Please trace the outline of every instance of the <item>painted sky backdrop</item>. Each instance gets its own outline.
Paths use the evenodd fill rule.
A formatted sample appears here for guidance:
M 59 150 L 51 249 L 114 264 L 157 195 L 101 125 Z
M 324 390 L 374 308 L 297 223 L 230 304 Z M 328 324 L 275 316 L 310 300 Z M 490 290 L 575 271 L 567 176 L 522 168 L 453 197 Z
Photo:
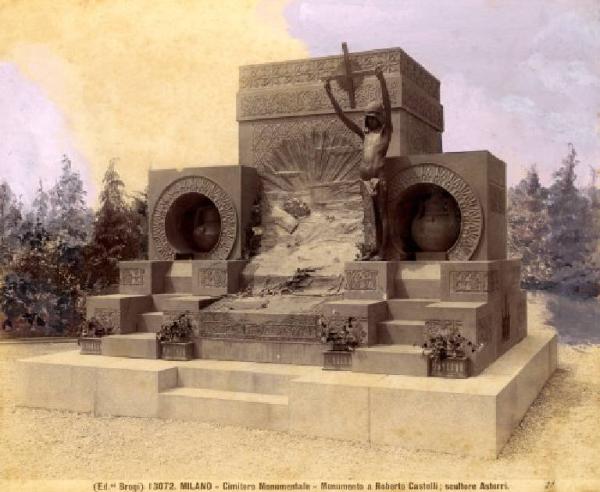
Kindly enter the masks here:
M 590 165 L 600 169 L 600 0 L 387 0 L 371 1 L 343 0 L 156 0 L 151 3 L 140 0 L 74 1 L 19 0 L 0 4 L 0 173 L 27 200 L 40 177 L 48 187 L 58 171 L 63 153 L 69 155 L 83 175 L 93 203 L 108 160 L 119 157 L 119 169 L 129 189 L 143 189 L 148 168 L 237 162 L 237 125 L 235 117 L 238 65 L 340 53 L 340 41 L 348 41 L 351 51 L 400 46 L 441 80 L 446 124 L 444 151 L 488 149 L 508 163 L 510 183 L 519 179 L 525 167 L 536 162 L 546 183 L 572 141 L 582 162 L 577 172 L 586 184 Z

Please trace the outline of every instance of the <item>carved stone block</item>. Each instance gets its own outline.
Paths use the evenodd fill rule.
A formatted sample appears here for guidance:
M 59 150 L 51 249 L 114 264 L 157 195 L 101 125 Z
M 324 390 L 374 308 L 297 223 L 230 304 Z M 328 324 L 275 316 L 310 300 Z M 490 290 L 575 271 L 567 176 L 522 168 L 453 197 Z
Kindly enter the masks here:
M 164 277 L 171 265 L 171 261 L 146 261 L 141 260 L 137 261 L 123 261 L 119 262 L 120 277 L 119 288 L 120 294 L 155 294 L 164 292 Z
M 345 288 L 344 295 L 345 299 L 380 299 L 384 300 L 393 297 L 394 293 L 394 277 L 396 269 L 396 263 L 383 261 L 356 261 L 347 263 L 345 269 Z
M 152 311 L 152 297 L 148 295 L 124 294 L 112 294 L 114 295 L 91 296 L 87 298 L 86 307 L 86 319 L 96 318 L 104 325 L 108 327 L 112 327 L 112 334 L 124 334 L 136 331 L 137 319 L 138 314 Z
M 194 260 L 192 263 L 192 293 L 195 295 L 221 295 L 234 293 L 240 290 L 241 274 L 243 269 L 248 262 L 245 260 Z
M 326 319 L 333 323 L 338 325 L 346 322 L 351 316 L 360 325 L 361 331 L 360 345 L 373 345 L 377 343 L 377 324 L 381 321 L 387 320 L 389 316 L 388 309 L 385 301 L 373 300 L 343 300 L 326 303 L 323 307 L 322 313 Z

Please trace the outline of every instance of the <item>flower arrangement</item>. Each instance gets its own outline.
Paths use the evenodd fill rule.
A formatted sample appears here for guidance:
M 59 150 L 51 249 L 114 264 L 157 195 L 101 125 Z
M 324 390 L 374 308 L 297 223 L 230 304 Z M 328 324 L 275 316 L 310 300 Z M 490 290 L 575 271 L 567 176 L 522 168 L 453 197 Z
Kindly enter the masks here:
M 344 351 L 353 351 L 359 344 L 359 338 L 357 334 L 359 331 L 359 327 L 354 317 L 348 317 L 344 324 L 334 323 L 322 316 L 319 319 L 319 323 L 321 330 L 321 339 L 323 343 L 332 343 L 333 347 L 333 350 Z
M 188 311 L 186 311 L 170 322 L 165 322 L 157 333 L 156 335 L 158 342 L 172 342 L 181 343 L 190 341 L 193 333 L 192 321 Z
M 476 352 L 481 348 L 481 344 L 477 346 L 457 332 L 447 334 L 439 334 L 429 337 L 427 341 L 422 344 L 423 354 L 435 359 L 443 360 L 446 359 L 456 359 L 465 358 L 468 354 Z
M 80 333 L 80 338 L 99 338 L 103 336 L 110 335 L 113 330 L 113 326 L 108 326 L 104 323 L 95 317 L 92 317 L 84 323 Z

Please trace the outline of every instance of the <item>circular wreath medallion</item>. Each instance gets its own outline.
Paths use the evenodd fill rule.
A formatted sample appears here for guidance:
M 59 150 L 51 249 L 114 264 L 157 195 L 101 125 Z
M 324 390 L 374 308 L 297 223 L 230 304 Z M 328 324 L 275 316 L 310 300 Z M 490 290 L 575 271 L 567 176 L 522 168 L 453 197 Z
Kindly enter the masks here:
M 217 243 L 211 251 L 204 253 L 195 253 L 195 257 L 202 259 L 227 259 L 232 251 L 237 235 L 237 215 L 234 203 L 229 195 L 218 185 L 209 179 L 201 176 L 187 176 L 174 181 L 165 188 L 157 201 L 152 214 L 151 223 L 151 232 L 157 258 L 165 260 L 171 260 L 175 258 L 176 251 L 169 242 L 167 236 L 166 220 L 168 212 L 176 200 L 181 196 L 188 193 L 197 193 L 205 196 L 214 203 L 219 213 L 221 221 L 221 231 Z
M 471 258 L 480 242 L 483 229 L 483 214 L 480 202 L 470 185 L 458 174 L 443 166 L 431 163 L 426 163 L 406 168 L 395 174 L 390 180 L 388 185 L 389 195 L 389 202 L 394 210 L 402 194 L 412 186 L 423 183 L 429 183 L 439 186 L 448 192 L 456 201 L 460 209 L 461 219 L 460 232 L 458 238 L 454 244 L 447 252 L 448 260 L 459 260 L 464 261 Z

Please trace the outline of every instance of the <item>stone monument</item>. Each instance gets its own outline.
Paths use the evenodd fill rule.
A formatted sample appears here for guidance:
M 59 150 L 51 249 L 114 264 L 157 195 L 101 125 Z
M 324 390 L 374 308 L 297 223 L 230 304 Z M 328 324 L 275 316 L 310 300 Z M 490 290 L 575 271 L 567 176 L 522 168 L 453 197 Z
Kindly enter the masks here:
M 527 297 L 520 287 L 520 260 L 506 258 L 506 164 L 486 151 L 442 153 L 443 116 L 439 81 L 398 47 L 343 55 L 241 67 L 237 106 L 240 164 L 149 171 L 149 260 L 120 262 L 120 293 L 88 298 L 87 315 L 114 329 L 98 343 L 100 356 L 68 352 L 22 360 L 22 404 L 110 415 L 149 416 L 230 424 L 447 452 L 495 457 L 556 367 L 556 335 L 527 328 Z M 377 258 L 361 261 L 364 215 L 360 168 L 363 158 L 361 137 L 348 128 L 362 125 L 371 101 L 384 101 L 390 118 L 385 114 L 387 156 L 375 175 L 387 188 L 376 201 L 388 219 L 387 242 L 380 239 Z M 192 324 L 195 360 L 163 361 L 155 332 L 187 311 Z M 344 371 L 323 371 L 323 327 L 351 326 L 356 346 Z M 473 350 L 458 357 L 456 346 L 443 346 L 448 358 L 423 355 L 423 347 L 462 339 Z M 330 77 L 330 92 L 340 111 L 333 107 L 322 82 Z

